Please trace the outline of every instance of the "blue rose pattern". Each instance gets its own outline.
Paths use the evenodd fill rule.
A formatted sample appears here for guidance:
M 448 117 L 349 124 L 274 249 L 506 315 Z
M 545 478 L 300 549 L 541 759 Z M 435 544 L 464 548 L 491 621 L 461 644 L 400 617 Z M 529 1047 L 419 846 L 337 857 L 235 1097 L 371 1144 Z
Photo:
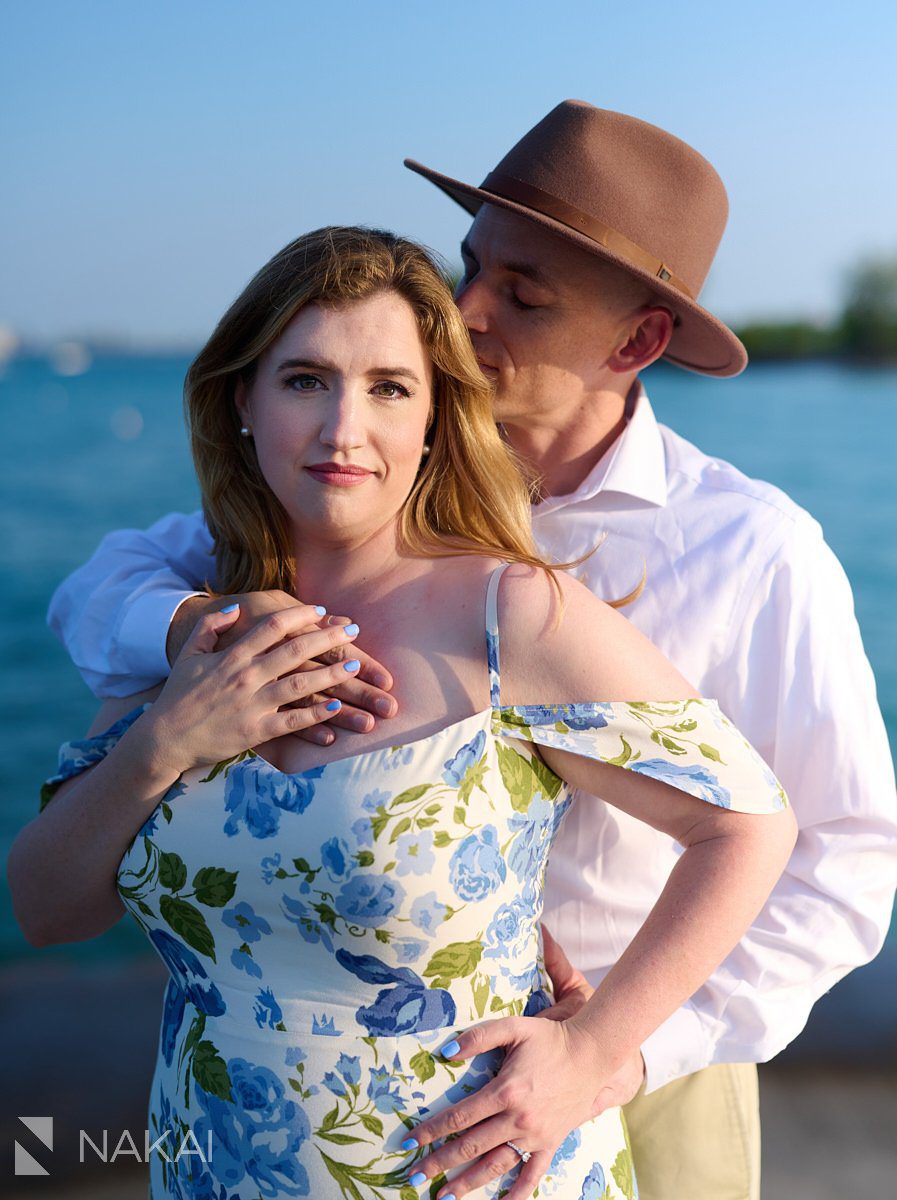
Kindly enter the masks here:
M 605 1191 L 605 1173 L 600 1163 L 596 1163 L 591 1168 L 583 1183 L 579 1200 L 603 1200 Z
M 497 829 L 492 825 L 487 825 L 479 831 L 464 838 L 450 859 L 450 881 L 457 896 L 464 901 L 479 901 L 495 892 L 506 878 L 506 866 L 500 850 Z
M 397 881 L 390 879 L 385 875 L 358 875 L 343 885 L 335 900 L 336 911 L 350 924 L 374 927 L 381 925 L 400 907 L 405 895 L 404 889 Z
M 381 988 L 372 1004 L 357 1009 L 356 1018 L 372 1036 L 385 1036 L 417 1033 L 447 1027 L 455 1020 L 456 1004 L 448 991 L 428 987 L 421 978 L 408 968 L 392 968 L 370 955 L 356 956 L 341 948 L 335 956 L 340 965 L 364 982 L 378 986 L 386 984 L 391 986 Z
M 242 823 L 254 838 L 265 839 L 274 836 L 280 828 L 281 813 L 286 812 L 302 814 L 315 798 L 315 782 L 323 773 L 324 767 L 315 768 L 298 776 L 285 775 L 276 771 L 261 758 L 254 757 L 239 764 L 240 769 L 228 772 L 225 785 L 225 809 L 230 815 L 224 825 L 224 832 L 235 837 Z
M 306 1196 L 311 1193 L 308 1172 L 300 1156 L 311 1132 L 308 1118 L 300 1104 L 286 1094 L 283 1083 L 271 1069 L 251 1063 L 240 1056 L 227 1061 L 227 1072 L 231 1082 L 233 1100 L 226 1101 L 197 1085 L 196 1096 L 202 1111 L 194 1127 L 199 1146 L 206 1145 L 208 1132 L 212 1133 L 212 1167 L 217 1177 L 230 1188 L 256 1187 L 263 1196 Z
M 463 780 L 467 772 L 481 757 L 486 743 L 486 734 L 484 730 L 480 730 L 471 742 L 465 745 L 445 763 L 442 775 L 443 779 L 449 786 L 458 787 Z

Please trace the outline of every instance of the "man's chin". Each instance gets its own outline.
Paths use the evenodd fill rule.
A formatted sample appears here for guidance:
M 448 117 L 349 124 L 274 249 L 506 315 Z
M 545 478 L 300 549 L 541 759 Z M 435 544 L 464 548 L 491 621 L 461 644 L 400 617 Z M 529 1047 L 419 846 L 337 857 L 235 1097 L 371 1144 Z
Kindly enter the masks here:
M 501 424 L 526 423 L 530 411 L 526 405 L 519 400 L 515 400 L 513 396 L 503 395 L 498 391 L 493 400 L 493 411 L 496 423 Z

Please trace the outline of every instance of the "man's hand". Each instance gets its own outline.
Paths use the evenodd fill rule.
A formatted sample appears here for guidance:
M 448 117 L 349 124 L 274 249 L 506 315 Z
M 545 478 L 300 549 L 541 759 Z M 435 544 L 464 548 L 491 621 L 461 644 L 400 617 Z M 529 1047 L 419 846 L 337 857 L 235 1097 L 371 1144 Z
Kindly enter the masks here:
M 391 718 L 399 711 L 397 701 L 388 694 L 394 682 L 389 672 L 353 642 L 350 653 L 343 645 L 322 656 L 321 662 L 330 664 L 356 657 L 361 663 L 359 674 L 327 692 L 344 702 L 341 711 L 325 725 L 315 725 L 299 731 L 295 735 L 319 745 L 330 745 L 336 735 L 334 726 L 356 733 L 370 732 L 375 727 L 375 718 Z M 200 617 L 239 602 L 240 614 L 233 626 L 219 638 L 218 649 L 224 649 L 244 635 L 270 613 L 297 606 L 298 600 L 283 591 L 266 591 L 215 597 L 191 597 L 179 606 L 170 625 L 166 646 L 168 661 L 174 662 Z M 326 615 L 319 626 L 348 624 L 351 618 Z M 314 664 L 307 664 L 306 669 L 313 669 Z
M 535 1015 L 550 1020 L 565 1020 L 575 1015 L 591 997 L 594 990 L 580 971 L 573 967 L 565 953 L 543 923 L 542 928 L 545 967 L 551 982 L 555 1005 Z

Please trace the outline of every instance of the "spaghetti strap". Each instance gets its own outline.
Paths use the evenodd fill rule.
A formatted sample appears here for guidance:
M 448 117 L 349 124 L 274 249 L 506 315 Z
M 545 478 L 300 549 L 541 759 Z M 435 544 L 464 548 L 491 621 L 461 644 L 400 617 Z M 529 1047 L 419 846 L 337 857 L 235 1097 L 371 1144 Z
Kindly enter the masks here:
M 490 689 L 490 703 L 493 709 L 500 709 L 500 676 L 499 633 L 497 609 L 498 586 L 503 573 L 510 564 L 506 562 L 499 565 L 490 575 L 486 595 L 486 639 Z

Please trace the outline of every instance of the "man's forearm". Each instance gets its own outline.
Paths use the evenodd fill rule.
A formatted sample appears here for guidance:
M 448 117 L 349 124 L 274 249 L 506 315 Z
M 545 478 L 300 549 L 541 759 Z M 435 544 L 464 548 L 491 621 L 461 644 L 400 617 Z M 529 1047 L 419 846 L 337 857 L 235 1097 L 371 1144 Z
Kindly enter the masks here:
M 206 595 L 194 595 L 186 598 L 177 608 L 171 620 L 166 641 L 166 656 L 170 665 L 175 661 L 199 619 L 208 613 L 224 607 L 231 602 L 231 598 L 221 597 L 212 598 Z
M 106 536 L 89 560 L 59 584 L 49 604 L 48 624 L 66 648 L 88 686 L 99 697 L 127 696 L 160 683 L 167 675 L 166 640 L 172 615 L 186 598 L 204 590 L 205 580 L 214 576 L 215 564 L 210 536 L 198 512 L 189 515 L 171 513 L 146 530 L 118 530 Z

